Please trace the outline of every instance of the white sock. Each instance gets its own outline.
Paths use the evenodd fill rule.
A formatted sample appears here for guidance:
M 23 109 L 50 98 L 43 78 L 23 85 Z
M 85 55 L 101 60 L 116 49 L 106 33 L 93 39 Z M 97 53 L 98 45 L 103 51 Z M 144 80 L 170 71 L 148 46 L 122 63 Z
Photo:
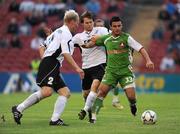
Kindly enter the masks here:
M 116 103 L 119 102 L 119 98 L 118 95 L 114 95 L 113 98 L 112 103 Z
M 86 112 L 91 108 L 94 103 L 95 99 L 96 99 L 97 95 L 95 92 L 91 91 L 88 96 L 86 100 L 85 106 L 84 109 Z
M 92 113 L 92 119 L 96 120 L 96 114 L 94 113 Z
M 67 100 L 67 97 L 63 96 L 59 96 L 56 101 L 54 107 L 54 111 L 51 118 L 51 121 L 57 121 L 61 115 L 64 110 Z
M 17 106 L 17 110 L 22 113 L 25 109 L 40 101 L 43 97 L 40 90 L 32 94 L 20 104 Z

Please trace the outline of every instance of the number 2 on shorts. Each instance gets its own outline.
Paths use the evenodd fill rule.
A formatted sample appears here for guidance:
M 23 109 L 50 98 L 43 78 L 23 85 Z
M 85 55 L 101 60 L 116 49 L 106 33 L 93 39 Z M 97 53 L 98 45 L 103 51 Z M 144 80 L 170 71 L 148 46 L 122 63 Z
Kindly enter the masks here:
M 50 85 L 52 85 L 53 79 L 53 77 L 49 77 L 48 80 L 49 80 L 48 83 Z

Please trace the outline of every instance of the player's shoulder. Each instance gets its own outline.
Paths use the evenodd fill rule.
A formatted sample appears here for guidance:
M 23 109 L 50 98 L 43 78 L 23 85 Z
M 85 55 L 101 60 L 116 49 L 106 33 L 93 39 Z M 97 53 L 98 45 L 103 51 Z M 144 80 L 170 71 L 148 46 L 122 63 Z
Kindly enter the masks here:
M 57 28 L 54 32 L 54 33 L 58 34 L 62 34 L 63 32 L 63 31 L 62 27 Z
M 94 27 L 94 30 L 104 31 L 108 31 L 109 30 L 105 27 Z
M 72 38 L 72 35 L 67 26 L 63 25 L 63 26 L 55 30 L 56 34 L 61 35 L 61 38 Z
M 123 35 L 129 37 L 130 37 L 130 34 L 126 32 L 122 32 Z

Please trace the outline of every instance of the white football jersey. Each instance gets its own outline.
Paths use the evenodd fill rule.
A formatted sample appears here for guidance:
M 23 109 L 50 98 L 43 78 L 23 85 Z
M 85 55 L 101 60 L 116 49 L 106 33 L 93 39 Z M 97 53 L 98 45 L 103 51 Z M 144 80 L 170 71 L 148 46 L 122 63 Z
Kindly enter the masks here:
M 106 63 L 106 52 L 104 47 L 102 46 L 96 46 L 92 48 L 82 48 L 81 46 L 82 52 L 82 68 L 85 69 L 99 65 L 103 63 Z M 90 40 L 92 36 L 97 35 L 105 35 L 109 34 L 108 29 L 104 27 L 94 27 L 92 31 L 89 32 L 85 31 L 81 33 L 76 34 L 72 39 L 72 42 L 75 44 L 79 44 L 80 46 L 84 44 L 85 43 L 86 43 Z
M 63 26 L 55 30 L 52 34 L 48 36 L 42 45 L 45 46 L 46 49 L 44 53 L 43 58 L 46 57 L 51 56 L 55 57 L 62 65 L 62 61 L 64 60 L 64 56 L 61 54 L 65 53 L 68 53 L 72 55 L 74 50 L 74 45 L 71 40 L 72 39 L 72 35 L 67 26 L 65 25 L 63 25 Z

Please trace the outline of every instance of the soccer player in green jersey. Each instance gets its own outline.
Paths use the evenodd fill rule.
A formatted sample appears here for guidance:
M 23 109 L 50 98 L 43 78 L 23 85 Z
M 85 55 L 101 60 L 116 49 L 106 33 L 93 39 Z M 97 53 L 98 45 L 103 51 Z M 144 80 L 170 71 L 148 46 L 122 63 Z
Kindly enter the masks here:
M 124 108 L 123 106 L 120 102 L 119 95 L 118 97 L 119 93 L 119 86 L 117 85 L 116 87 L 112 89 L 113 96 L 112 103 L 113 106 L 118 109 L 121 110 Z M 96 27 L 105 27 L 105 23 L 104 20 L 100 19 L 96 19 L 94 25 Z M 111 32 L 110 30 L 109 32 Z
M 98 113 L 100 109 L 103 105 L 103 101 L 107 94 L 111 88 L 111 87 L 115 87 L 118 82 L 124 90 L 129 101 L 130 105 L 131 113 L 135 116 L 137 111 L 136 104 L 135 83 L 135 78 L 133 73 L 131 63 L 132 65 L 132 51 L 135 50 L 139 52 L 145 60 L 146 62 L 146 67 L 150 69 L 154 69 L 154 64 L 151 60 L 147 52 L 140 43 L 139 43 L 132 38 L 129 34 L 122 32 L 122 22 L 120 18 L 115 16 L 110 21 L 110 25 L 112 32 L 111 34 L 106 35 L 92 38 L 90 42 L 88 43 L 83 45 L 84 48 L 88 48 L 92 47 L 96 45 L 98 46 L 103 44 L 106 48 L 106 49 L 108 56 L 107 61 L 107 65 L 104 76 L 98 89 L 99 89 L 97 97 L 92 108 L 93 112 Z

